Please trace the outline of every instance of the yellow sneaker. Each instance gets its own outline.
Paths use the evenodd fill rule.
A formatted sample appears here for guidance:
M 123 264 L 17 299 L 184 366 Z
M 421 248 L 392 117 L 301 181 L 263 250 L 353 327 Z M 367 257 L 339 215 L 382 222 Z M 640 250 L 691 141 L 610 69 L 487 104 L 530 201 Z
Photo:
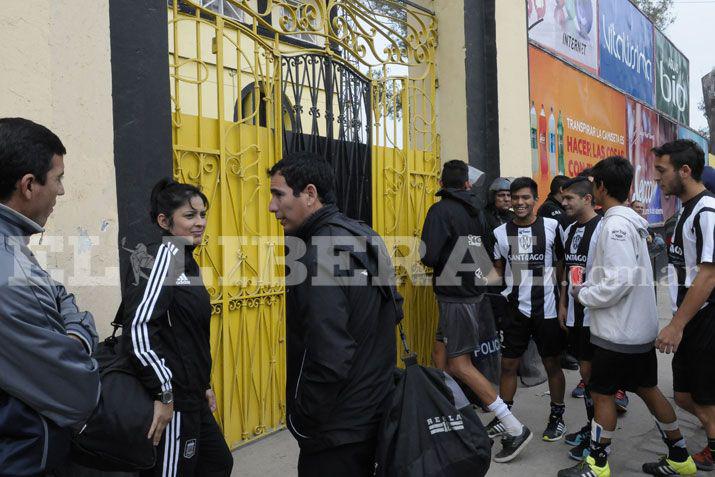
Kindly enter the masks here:
M 557 475 L 560 477 L 611 477 L 610 468 L 608 462 L 602 467 L 597 466 L 594 457 L 588 456 L 578 464 L 572 467 L 560 470 Z
M 642 467 L 643 472 L 649 474 L 656 476 L 669 476 L 678 475 L 685 476 L 696 475 L 697 471 L 697 466 L 690 455 L 687 460 L 683 462 L 675 462 L 664 456 L 658 462 L 650 463 L 644 463 Z

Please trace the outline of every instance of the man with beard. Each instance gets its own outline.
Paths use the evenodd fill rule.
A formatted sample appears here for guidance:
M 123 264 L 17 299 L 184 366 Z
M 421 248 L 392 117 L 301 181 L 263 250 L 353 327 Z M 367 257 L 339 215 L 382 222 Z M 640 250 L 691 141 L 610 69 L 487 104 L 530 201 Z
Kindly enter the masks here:
M 673 307 L 673 316 L 669 325 L 662 329 L 655 343 L 661 352 L 675 353 L 672 363 L 675 400 L 679 406 L 698 417 L 705 429 L 708 441 L 707 446 L 693 457 L 700 470 L 713 470 L 712 454 L 715 449 L 715 196 L 706 189 L 701 180 L 705 160 L 703 151 L 695 142 L 688 140 L 677 140 L 653 149 L 656 159 L 656 179 L 665 194 L 677 196 L 682 201 L 682 208 L 673 233 L 668 251 L 669 283 Z

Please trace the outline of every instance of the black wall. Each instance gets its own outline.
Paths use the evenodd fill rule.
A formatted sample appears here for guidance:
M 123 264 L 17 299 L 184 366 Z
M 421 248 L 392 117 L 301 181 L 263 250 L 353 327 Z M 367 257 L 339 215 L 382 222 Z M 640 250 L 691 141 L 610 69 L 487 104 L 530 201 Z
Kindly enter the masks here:
M 148 243 L 159 239 L 158 229 L 148 219 L 150 189 L 161 177 L 171 177 L 173 164 L 171 130 L 168 46 L 167 2 L 160 0 L 121 0 L 109 2 L 112 79 L 114 142 L 119 229 L 119 242 L 126 238 L 126 247 L 132 249 L 139 243 Z M 128 267 L 129 254 L 120 244 L 120 265 L 124 281 Z
M 495 0 L 464 0 L 466 90 L 468 163 L 485 172 L 486 177 L 476 192 L 483 201 L 486 197 L 486 192 L 492 180 L 500 175 L 499 142 L 499 122 L 497 81 Z

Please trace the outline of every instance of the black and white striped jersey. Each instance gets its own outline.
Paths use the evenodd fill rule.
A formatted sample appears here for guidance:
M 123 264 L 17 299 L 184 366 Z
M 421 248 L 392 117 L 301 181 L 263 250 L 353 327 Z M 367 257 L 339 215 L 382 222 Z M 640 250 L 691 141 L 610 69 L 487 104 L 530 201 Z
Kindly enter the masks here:
M 554 263 L 562 258 L 562 241 L 560 237 L 558 220 L 548 218 L 538 217 L 530 226 L 518 226 L 512 221 L 498 227 L 494 232 L 495 241 L 494 254 L 495 260 L 502 260 L 504 264 L 504 273 L 505 289 L 501 292 L 511 303 L 518 304 L 518 308 L 521 313 L 532 318 L 557 318 L 557 299 L 558 293 Z
M 597 241 L 602 227 L 602 217 L 597 214 L 594 218 L 583 224 L 576 222 L 570 224 L 561 234 L 563 241 L 564 261 L 565 279 L 568 284 L 568 292 L 570 292 L 572 285 L 569 271 L 572 266 L 579 266 L 585 268 L 584 281 L 593 262 Z M 590 326 L 590 312 L 568 293 L 567 298 L 567 306 L 568 312 L 566 322 L 567 326 Z
M 683 204 L 668 250 L 668 267 L 669 285 L 674 313 L 681 304 L 697 273 L 699 263 L 715 263 L 715 197 L 710 192 L 705 191 Z M 708 300 L 703 306 L 709 303 L 715 303 L 715 291 L 713 291 Z

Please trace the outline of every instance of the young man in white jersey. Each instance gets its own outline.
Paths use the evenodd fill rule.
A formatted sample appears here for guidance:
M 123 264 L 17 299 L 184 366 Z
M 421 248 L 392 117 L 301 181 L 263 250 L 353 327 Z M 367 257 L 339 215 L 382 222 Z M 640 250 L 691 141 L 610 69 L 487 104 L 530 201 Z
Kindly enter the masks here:
M 567 340 L 574 355 L 578 361 L 582 381 L 585 385 L 584 396 L 587 419 L 587 423 L 579 431 L 565 436 L 565 443 L 574 447 L 569 453 L 569 457 L 579 461 L 588 455 L 591 431 L 591 421 L 594 416 L 594 408 L 588 385 L 591 371 L 591 360 L 593 356 L 593 347 L 590 341 L 590 322 L 589 311 L 569 294 L 572 287 L 581 285 L 591 266 L 596 245 L 601 228 L 601 216 L 594 211 L 593 184 L 587 177 L 577 177 L 565 183 L 562 190 L 562 206 L 567 217 L 572 221 L 562 233 L 564 253 L 564 277 L 560 294 L 558 319 L 563 329 L 567 330 Z
M 669 265 L 669 281 L 674 315 L 670 324 L 660 332 L 655 344 L 661 352 L 675 353 L 672 363 L 675 400 L 678 405 L 698 417 L 704 426 L 708 441 L 707 446 L 693 457 L 700 470 L 713 470 L 712 454 L 715 450 L 715 217 L 715 196 L 707 191 L 701 180 L 705 160 L 703 151 L 695 142 L 688 140 L 677 140 L 652 149 L 656 156 L 656 179 L 660 184 L 663 193 L 676 196 L 682 201 L 682 208 L 668 249 Z
M 511 182 L 510 189 L 515 218 L 494 230 L 495 244 L 494 248 L 495 268 L 504 279 L 506 287 L 502 293 L 508 302 L 506 315 L 503 319 L 502 366 L 500 384 L 500 393 L 504 401 L 511 407 L 516 392 L 517 384 L 517 372 L 521 358 L 533 337 L 547 373 L 551 400 L 551 409 L 547 426 L 542 435 L 542 440 L 551 442 L 559 440 L 565 435 L 566 427 L 563 419 L 564 409 L 565 378 L 560 363 L 560 357 L 565 347 L 565 333 L 560 327 L 557 318 L 557 306 L 558 284 L 554 265 L 561 255 L 561 240 L 559 234 L 559 223 L 554 219 L 536 216 L 537 184 L 529 177 L 520 177 Z M 503 432 L 502 426 L 495 419 L 486 427 L 490 438 Z
M 557 477 L 611 477 L 608 459 L 611 440 L 616 427 L 617 415 L 614 395 L 619 388 L 634 392 L 643 400 L 655 418 L 656 424 L 668 449 L 668 455 L 657 462 L 643 464 L 643 472 L 655 475 L 695 475 L 695 464 L 688 454 L 673 408 L 657 387 L 657 361 L 654 344 L 658 331 L 658 317 L 653 286 L 653 276 L 646 239 L 648 222 L 626 205 L 633 178 L 633 167 L 624 157 L 612 156 L 597 163 L 592 170 L 595 200 L 605 212 L 592 263 L 583 286 L 571 286 L 571 295 L 589 310 L 590 318 L 590 339 L 593 349 L 589 387 L 594 403 L 595 416 L 592 421 L 591 444 L 588 456 L 576 466 L 560 470 Z

